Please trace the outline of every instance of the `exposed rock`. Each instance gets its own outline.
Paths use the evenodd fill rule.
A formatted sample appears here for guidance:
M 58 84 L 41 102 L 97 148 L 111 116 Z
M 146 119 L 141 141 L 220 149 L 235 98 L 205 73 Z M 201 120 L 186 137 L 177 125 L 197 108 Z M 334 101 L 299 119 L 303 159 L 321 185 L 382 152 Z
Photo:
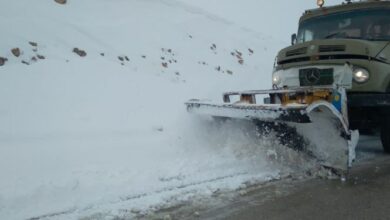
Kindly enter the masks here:
M 81 57 L 85 57 L 87 54 L 85 51 L 78 48 L 74 48 L 73 51 L 75 53 Z
M 45 59 L 45 56 L 41 55 L 38 54 L 37 57 L 39 59 Z
M 67 2 L 67 0 L 54 0 L 56 3 L 61 4 L 66 4 Z
M 29 44 L 34 47 L 37 47 L 39 45 L 35 42 L 30 41 Z
M 14 48 L 11 50 L 12 54 L 16 57 L 19 57 L 21 54 L 21 52 L 19 48 Z
M 2 66 L 9 60 L 7 58 L 1 57 L 0 58 L 0 66 Z
M 164 62 L 163 64 L 162 62 L 162 66 L 165 68 L 168 68 L 168 63 Z

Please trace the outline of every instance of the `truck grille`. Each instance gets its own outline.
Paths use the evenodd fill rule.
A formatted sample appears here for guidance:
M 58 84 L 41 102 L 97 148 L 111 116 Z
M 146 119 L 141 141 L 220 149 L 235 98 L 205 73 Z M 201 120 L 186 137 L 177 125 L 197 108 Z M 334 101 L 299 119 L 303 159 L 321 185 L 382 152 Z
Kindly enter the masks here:
M 323 69 L 313 68 L 308 68 L 306 69 L 300 69 L 299 72 L 299 76 L 300 86 L 311 86 L 328 85 L 332 85 L 334 81 L 334 77 L 333 75 L 334 69 L 332 68 Z
M 320 46 L 319 47 L 319 52 L 344 52 L 346 50 L 346 46 L 344 45 L 322 45 Z
M 286 52 L 286 57 L 300 55 L 306 54 L 307 50 L 307 47 L 302 47 L 304 48 L 300 48 L 292 50 Z

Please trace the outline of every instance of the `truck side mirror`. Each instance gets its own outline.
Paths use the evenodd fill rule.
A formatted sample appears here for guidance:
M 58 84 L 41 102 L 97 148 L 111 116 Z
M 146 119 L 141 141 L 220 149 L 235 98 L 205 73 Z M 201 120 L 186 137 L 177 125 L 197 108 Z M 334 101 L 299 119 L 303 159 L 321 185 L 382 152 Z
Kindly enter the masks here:
M 291 39 L 291 45 L 295 45 L 297 41 L 297 34 L 293 33 L 295 34 L 292 34 Z

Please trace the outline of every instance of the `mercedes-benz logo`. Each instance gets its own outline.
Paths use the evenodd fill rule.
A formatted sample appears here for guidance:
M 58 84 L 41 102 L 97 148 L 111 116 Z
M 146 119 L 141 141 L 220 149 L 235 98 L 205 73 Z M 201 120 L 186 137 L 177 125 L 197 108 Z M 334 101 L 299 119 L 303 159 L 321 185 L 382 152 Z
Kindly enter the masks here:
M 321 77 L 320 71 L 317 69 L 312 69 L 308 71 L 306 75 L 306 80 L 311 83 L 313 84 L 318 82 L 320 79 L 320 75 Z

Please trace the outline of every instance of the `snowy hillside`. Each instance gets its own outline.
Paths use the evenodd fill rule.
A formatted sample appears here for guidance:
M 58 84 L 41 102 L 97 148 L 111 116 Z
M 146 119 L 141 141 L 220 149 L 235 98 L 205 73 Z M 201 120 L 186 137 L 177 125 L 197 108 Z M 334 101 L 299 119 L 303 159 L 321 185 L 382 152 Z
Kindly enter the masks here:
M 208 196 L 217 190 L 237 189 L 244 183 L 263 181 L 278 177 L 281 168 L 267 162 L 265 158 L 267 147 L 277 144 L 271 140 L 251 138 L 252 125 L 244 124 L 219 127 L 206 119 L 202 120 L 189 116 L 185 110 L 184 102 L 194 97 L 220 99 L 221 92 L 229 90 L 269 88 L 273 61 L 277 50 L 284 46 L 285 39 L 274 39 L 270 33 L 262 34 L 223 17 L 206 11 L 199 6 L 192 6 L 189 1 L 153 0 L 95 0 L 69 1 L 64 6 L 51 0 L 2 0 L 0 11 L 0 25 L 1 29 L 0 54 L 4 61 L 0 68 L 0 219 L 74 219 L 99 213 L 108 218 L 116 216 L 131 216 L 143 211 L 157 208 L 163 204 L 189 199 L 194 195 Z

